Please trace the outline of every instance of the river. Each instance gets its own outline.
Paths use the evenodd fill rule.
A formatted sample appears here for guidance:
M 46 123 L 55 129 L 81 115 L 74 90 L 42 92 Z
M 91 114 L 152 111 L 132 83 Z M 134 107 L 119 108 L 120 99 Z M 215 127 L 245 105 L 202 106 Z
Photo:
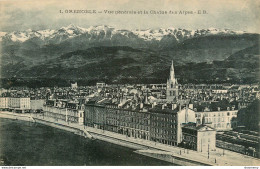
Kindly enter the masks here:
M 0 165 L 23 166 L 85 166 L 128 166 L 168 166 L 173 164 L 137 154 L 131 149 L 98 140 L 93 140 L 87 139 L 69 132 L 43 125 L 35 123 L 0 118 Z

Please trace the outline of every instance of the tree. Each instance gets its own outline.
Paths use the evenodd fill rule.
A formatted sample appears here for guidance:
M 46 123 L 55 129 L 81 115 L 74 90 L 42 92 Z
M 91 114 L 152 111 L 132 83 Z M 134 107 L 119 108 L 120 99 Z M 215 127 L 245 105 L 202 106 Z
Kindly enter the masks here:
M 259 120 L 260 106 L 260 100 L 256 100 L 247 107 L 239 110 L 237 116 L 238 125 L 241 126 L 241 125 L 245 126 L 246 129 L 250 130 L 259 131 L 259 124 L 260 118 Z

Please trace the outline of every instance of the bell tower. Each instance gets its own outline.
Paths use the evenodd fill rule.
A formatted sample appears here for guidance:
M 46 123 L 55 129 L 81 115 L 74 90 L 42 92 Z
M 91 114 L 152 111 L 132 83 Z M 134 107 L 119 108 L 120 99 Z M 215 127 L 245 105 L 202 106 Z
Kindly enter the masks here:
M 177 101 L 178 97 L 178 83 L 176 77 L 175 79 L 175 74 L 174 70 L 173 61 L 172 62 L 170 70 L 170 74 L 169 79 L 167 79 L 166 97 L 167 101 L 172 102 L 175 100 Z

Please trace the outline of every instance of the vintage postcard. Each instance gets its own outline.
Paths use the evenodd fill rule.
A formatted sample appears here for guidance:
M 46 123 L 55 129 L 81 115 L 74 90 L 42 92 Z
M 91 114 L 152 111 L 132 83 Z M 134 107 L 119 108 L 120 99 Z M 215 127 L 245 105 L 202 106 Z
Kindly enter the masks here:
M 256 0 L 96 0 L 0 0 L 0 166 L 4 169 L 14 166 L 25 169 L 34 166 L 206 166 L 240 166 L 240 168 L 257 169 L 260 165 L 259 143 L 260 107 L 259 45 L 260 35 L 260 2 Z

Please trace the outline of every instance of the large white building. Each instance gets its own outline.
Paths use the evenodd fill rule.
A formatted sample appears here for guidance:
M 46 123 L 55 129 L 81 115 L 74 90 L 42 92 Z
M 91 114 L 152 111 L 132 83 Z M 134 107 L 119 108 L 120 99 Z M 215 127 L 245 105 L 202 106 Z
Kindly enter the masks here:
M 22 109 L 20 110 L 30 109 L 30 98 L 28 97 L 10 97 L 9 100 L 9 108 L 12 109 Z
M 84 119 L 84 110 L 83 110 L 80 108 L 79 108 L 77 103 L 69 103 L 65 101 L 62 103 L 57 103 L 56 105 L 56 101 L 52 100 L 48 100 L 47 102 L 54 102 L 52 103 L 48 103 L 43 106 L 44 116 L 47 117 L 54 119 L 58 121 L 64 121 L 70 123 L 77 123 L 81 125 L 83 125 Z
M 31 109 L 31 107 L 30 98 L 28 97 L 0 97 L 0 109 L 5 109 L 20 110 L 22 111 Z
M 8 109 L 9 107 L 9 97 L 0 97 L 0 109 Z
M 204 123 L 204 124 L 213 128 L 217 130 L 217 131 L 221 131 L 232 130 L 232 119 L 237 117 L 237 114 L 238 110 L 231 109 L 231 111 L 228 107 L 227 110 L 212 111 L 196 112 L 196 116 L 197 122 L 202 123 L 200 124 Z

